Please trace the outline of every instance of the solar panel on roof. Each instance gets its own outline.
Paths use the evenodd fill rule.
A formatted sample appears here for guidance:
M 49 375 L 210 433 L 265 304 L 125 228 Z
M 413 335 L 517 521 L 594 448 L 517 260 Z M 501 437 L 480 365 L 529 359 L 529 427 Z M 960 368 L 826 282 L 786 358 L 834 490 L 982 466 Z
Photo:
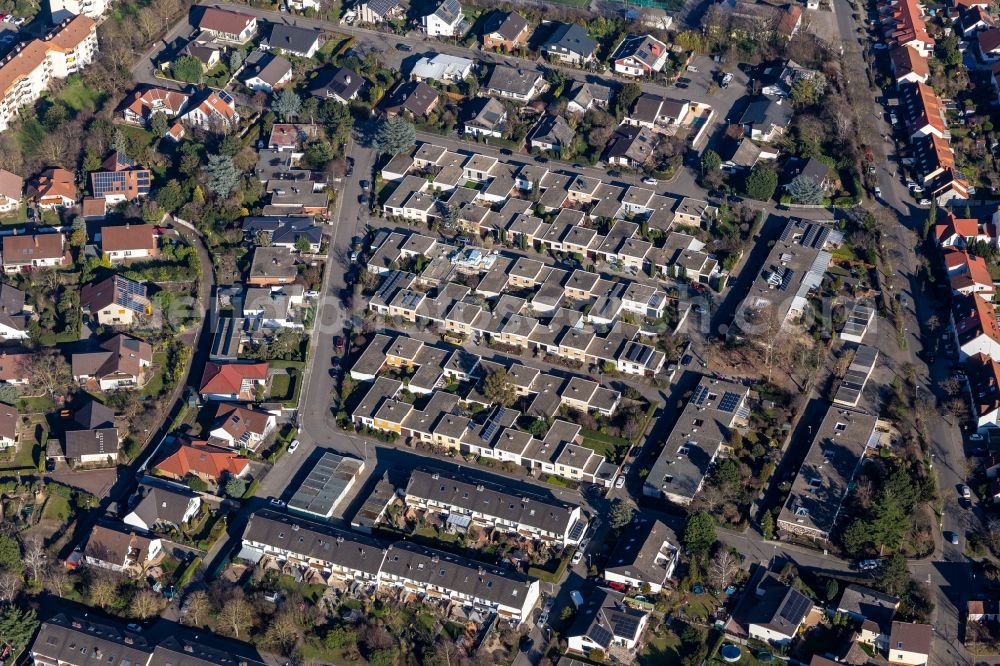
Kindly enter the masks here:
M 718 410 L 730 413 L 734 412 L 738 406 L 741 400 L 741 396 L 735 393 L 727 391 L 725 392 L 720 401 L 718 406 Z
M 703 385 L 699 385 L 696 389 L 691 399 L 691 403 L 699 406 L 703 404 L 709 393 L 709 389 Z
M 806 609 L 810 602 L 806 597 L 793 591 L 789 598 L 780 610 L 778 615 L 792 624 L 797 624 L 801 620 L 805 613 Z
M 589 636 L 598 644 L 606 646 L 610 644 L 613 638 L 612 633 L 607 628 L 597 625 L 592 628 Z
M 634 617 L 625 615 L 620 615 L 616 622 L 616 634 L 625 637 L 634 637 L 638 631 L 639 625 L 638 619 Z

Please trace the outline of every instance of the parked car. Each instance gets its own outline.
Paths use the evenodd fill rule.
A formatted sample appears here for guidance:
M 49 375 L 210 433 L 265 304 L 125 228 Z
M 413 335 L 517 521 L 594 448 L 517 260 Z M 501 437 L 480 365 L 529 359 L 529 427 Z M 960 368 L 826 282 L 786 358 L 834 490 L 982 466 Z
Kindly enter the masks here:
M 577 550 L 573 556 L 571 560 L 571 565 L 575 566 L 579 564 L 582 560 L 584 554 L 582 550 Z
M 407 52 L 408 52 L 412 51 L 412 47 L 410 45 L 403 43 L 397 43 L 395 48 L 400 51 Z
M 363 191 L 368 191 L 370 187 L 370 185 L 369 181 L 365 180 L 361 180 L 359 183 Z
M 858 570 L 863 571 L 870 571 L 878 568 L 880 564 L 878 560 L 872 559 L 867 559 L 859 562 L 857 566 Z
M 681 365 L 684 366 L 688 366 L 691 362 L 692 361 L 692 357 L 690 354 L 686 354 L 682 357 L 681 361 Z
M 654 185 L 652 186 L 658 185 L 658 181 L 654 178 L 650 177 L 647 177 L 642 180 L 643 183 L 649 185 Z
M 626 480 L 624 475 L 619 475 L 615 482 L 615 487 L 619 489 L 623 488 L 625 485 Z
M 353 175 L 354 170 L 355 162 L 354 158 L 348 156 L 347 161 L 347 166 L 346 175 L 349 176 Z
M 970 441 L 983 441 L 984 437 L 980 434 L 979 433 L 975 433 L 969 436 Z
M 629 474 L 631 469 L 631 465 L 629 464 L 625 464 L 622 468 L 622 473 L 623 475 L 627 475 Z
M 345 348 L 345 339 L 341 336 L 334 336 L 334 343 L 335 347 L 338 352 L 343 352 Z
M 969 487 L 965 484 L 961 484 L 959 488 L 960 493 L 962 498 L 966 500 L 971 500 L 971 491 Z
M 295 451 L 298 447 L 300 443 L 299 439 L 294 439 L 290 444 L 288 448 L 288 453 L 294 453 Z
M 129 623 L 126 628 L 130 631 L 137 633 L 141 633 L 143 630 L 142 626 L 136 623 Z
M 285 507 L 286 503 L 279 499 L 275 498 L 271 498 L 269 501 L 269 504 L 276 507 L 281 508 Z
M 951 532 L 950 535 L 949 539 L 951 544 L 954 545 L 959 545 L 960 539 L 959 534 L 956 532 Z
M 876 198 L 881 198 L 882 194 L 881 188 L 877 185 L 874 189 L 874 193 Z
M 548 622 L 549 618 L 549 614 L 547 611 L 543 611 L 539 616 L 537 621 L 537 625 L 540 629 L 544 627 Z

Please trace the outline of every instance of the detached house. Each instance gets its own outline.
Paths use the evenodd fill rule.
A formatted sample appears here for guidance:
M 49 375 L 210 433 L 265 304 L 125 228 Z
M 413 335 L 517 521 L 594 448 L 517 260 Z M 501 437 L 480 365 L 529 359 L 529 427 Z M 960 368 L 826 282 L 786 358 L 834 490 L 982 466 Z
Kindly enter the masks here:
M 616 546 L 605 567 L 604 578 L 613 587 L 621 591 L 640 590 L 647 584 L 652 594 L 659 594 L 666 582 L 672 575 L 678 561 L 679 553 L 678 546 L 670 543 L 668 526 L 658 520 L 647 520 L 639 519 L 632 523 L 618 541 Z
M 233 11 L 210 7 L 206 7 L 198 26 L 200 30 L 211 35 L 215 39 L 243 44 L 247 42 L 257 32 L 257 19 L 253 16 Z
M 241 477 L 249 471 L 250 467 L 248 459 L 229 449 L 209 445 L 202 441 L 193 441 L 189 443 L 183 443 L 172 453 L 155 465 L 155 469 L 162 476 L 179 481 L 183 481 L 191 477 L 199 478 L 207 483 L 217 484 L 230 477 Z
M 209 431 L 210 441 L 218 441 L 231 448 L 255 450 L 259 444 L 276 430 L 276 418 L 273 414 L 230 403 L 220 403 Z
M 293 79 L 292 64 L 283 57 L 270 53 L 255 51 L 247 58 L 244 70 L 239 77 L 245 85 L 252 90 L 259 91 L 272 92 L 283 87 Z
M 495 65 L 486 82 L 485 87 L 488 94 L 525 103 L 530 101 L 545 89 L 545 80 L 537 70 L 533 70 L 509 67 L 504 65 Z
M 432 13 L 423 16 L 421 20 L 424 32 L 431 37 L 457 37 L 461 36 L 459 32 L 464 20 L 460 0 L 443 0 Z
M 154 257 L 158 254 L 158 247 L 155 226 L 143 224 L 127 224 L 122 226 L 105 226 L 101 228 L 101 246 L 103 257 L 112 263 L 130 259 L 142 259 Z
M 592 61 L 597 47 L 597 41 L 590 37 L 585 27 L 575 24 L 558 24 L 548 39 L 542 46 L 542 51 L 552 59 L 567 64 L 578 66 L 586 65 Z
M 613 654 L 617 650 L 633 651 L 638 645 L 649 621 L 650 613 L 625 605 L 623 594 L 599 588 L 593 591 L 581 609 L 567 634 L 568 651 L 588 655 L 594 650 L 599 650 L 605 655 Z
M 387 117 L 391 117 L 408 114 L 415 117 L 424 117 L 431 113 L 438 105 L 438 92 L 424 82 L 410 81 L 402 83 L 386 96 L 382 108 L 383 112 Z
M 45 170 L 35 179 L 29 185 L 27 194 L 41 210 L 46 210 L 74 206 L 78 198 L 74 175 L 65 169 L 57 168 L 50 168 Z
M 526 45 L 530 28 L 528 21 L 516 12 L 505 13 L 501 12 L 494 12 L 485 22 L 481 39 L 484 49 L 497 49 L 509 52 Z
M 113 205 L 125 201 L 131 201 L 148 196 L 151 186 L 152 175 L 150 170 L 138 166 L 135 161 L 119 151 L 114 151 L 102 164 L 102 170 L 91 173 L 91 188 L 94 198 L 104 198 L 107 204 Z
M 289 53 L 300 57 L 309 58 L 313 57 L 321 45 L 321 33 L 316 30 L 278 23 L 273 23 L 270 34 L 267 40 L 267 49 L 279 49 L 284 53 Z
M 358 19 L 361 23 L 372 24 L 379 24 L 394 18 L 402 16 L 403 12 L 399 0 L 368 0 L 361 2 L 358 6 Z
M 744 134 L 752 140 L 767 143 L 775 141 L 784 135 L 791 121 L 794 112 L 789 104 L 783 104 L 781 100 L 775 100 L 764 97 L 759 97 L 752 100 L 740 119 L 739 124 L 743 126 Z
M 627 75 L 637 77 L 648 76 L 663 69 L 667 58 L 667 47 L 663 42 L 649 35 L 630 35 L 625 37 L 615 50 L 611 58 L 616 72 Z
M 750 637 L 769 644 L 788 645 L 797 635 L 800 628 L 813 607 L 813 603 L 799 591 L 782 583 L 768 572 L 756 587 L 757 603 L 750 609 L 745 619 Z
M 27 326 L 29 317 L 25 312 L 24 304 L 25 300 L 25 292 L 19 290 L 8 284 L 1 284 L 0 289 L 0 340 L 20 340 L 29 338 Z
M 142 92 L 136 91 L 122 110 L 122 117 L 126 123 L 144 127 L 148 127 L 153 116 L 158 113 L 162 114 L 168 119 L 176 117 L 182 113 L 186 107 L 191 96 L 183 92 L 153 87 Z
M 356 98 L 365 80 L 358 74 L 349 69 L 341 67 L 336 69 L 325 69 L 309 83 L 309 91 L 311 95 L 326 99 L 333 99 L 345 105 Z
M 146 381 L 146 369 L 152 365 L 152 349 L 149 343 L 122 334 L 118 334 L 100 345 L 101 351 L 73 354 L 71 365 L 74 380 L 81 383 L 93 384 L 102 391 L 142 387 Z
M 507 121 L 508 114 L 503 104 L 491 97 L 473 100 L 474 109 L 463 123 L 464 133 L 479 136 L 501 138 Z
M 933 633 L 931 625 L 893 621 L 889 641 L 888 658 L 889 664 L 896 664 L 908 666 L 923 666 L 929 663 Z
M 18 434 L 18 413 L 15 408 L 5 404 L 0 403 L 0 449 L 6 449 L 17 445 L 19 439 Z
M 205 366 L 199 391 L 202 396 L 209 400 L 228 400 L 249 402 L 255 399 L 258 387 L 262 388 L 267 384 L 268 370 L 268 363 L 221 363 L 209 362 Z
M 65 238 L 62 234 L 56 233 L 49 234 L 4 236 L 2 240 L 2 259 L 4 272 L 8 274 L 38 268 L 64 267 L 71 263 L 71 259 L 64 245 Z
M 97 525 L 92 530 L 82 551 L 82 559 L 85 564 L 117 572 L 137 575 L 158 561 L 163 553 L 161 540 L 157 538 L 150 538 L 113 528 Z
M 576 134 L 574 130 L 570 128 L 566 120 L 561 116 L 545 115 L 534 128 L 529 138 L 529 146 L 533 149 L 553 152 L 558 154 L 569 147 L 573 141 Z
M 165 530 L 178 529 L 189 523 L 192 518 L 197 515 L 202 506 L 201 496 L 178 489 L 169 489 L 156 485 L 140 484 L 137 492 L 138 500 L 132 509 L 123 519 L 124 523 L 144 531 Z
M 223 90 L 208 89 L 207 93 L 202 97 L 194 102 L 178 119 L 185 123 L 209 131 L 213 131 L 223 128 L 233 128 L 239 120 L 232 95 Z M 183 135 L 182 131 L 178 137 L 172 129 L 170 137 L 178 141 Z
M 137 317 L 148 317 L 152 315 L 152 303 L 147 297 L 146 286 L 118 275 L 114 275 L 101 281 L 85 285 L 81 291 L 80 304 L 84 314 L 94 319 L 102 326 L 131 326 Z
M 18 209 L 21 205 L 22 195 L 24 184 L 23 178 L 6 170 L 0 169 L 0 213 L 8 213 Z

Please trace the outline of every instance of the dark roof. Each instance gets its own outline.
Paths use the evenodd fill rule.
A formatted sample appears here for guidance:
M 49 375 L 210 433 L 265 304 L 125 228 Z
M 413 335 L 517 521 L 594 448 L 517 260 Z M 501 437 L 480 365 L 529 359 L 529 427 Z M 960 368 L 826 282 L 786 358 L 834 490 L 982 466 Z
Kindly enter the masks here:
M 119 448 L 118 432 L 116 428 L 101 428 L 95 429 L 69 431 L 65 433 L 65 454 L 67 458 L 75 459 L 84 456 L 105 454 L 112 457 L 116 456 Z
M 273 23 L 267 44 L 271 48 L 277 48 L 294 53 L 303 54 L 308 53 L 318 39 L 322 35 L 316 30 L 291 26 L 281 23 Z
M 25 292 L 5 283 L 0 286 L 0 323 L 4 324 L 16 330 L 23 331 L 27 328 L 27 317 L 23 314 L 24 310 Z
M 225 641 L 213 635 L 200 632 L 193 640 L 174 634 L 167 637 L 154 647 L 150 662 L 145 666 L 261 666 L 265 663 L 253 647 L 242 643 L 234 645 L 232 641 Z
M 643 520 L 633 522 L 618 540 L 614 550 L 606 565 L 604 570 L 619 571 L 624 575 L 640 580 L 662 584 L 666 577 L 666 567 L 656 561 L 665 542 L 669 543 L 670 532 L 666 525 L 658 520 Z
M 389 12 L 400 4 L 399 0 L 368 0 L 367 5 L 369 10 L 381 17 L 385 17 Z
M 899 598 L 859 585 L 851 584 L 846 587 L 837 608 L 838 611 L 861 617 L 874 622 L 878 625 L 883 633 L 888 633 L 891 628 L 891 623 L 899 603 Z
M 524 96 L 529 95 L 541 76 L 537 70 L 510 67 L 502 65 L 495 65 L 488 78 L 486 84 L 487 90 L 494 90 Z
M 786 178 L 788 183 L 800 176 L 810 178 L 816 182 L 821 184 L 829 177 L 830 168 L 825 164 L 812 156 L 806 159 L 799 158 L 789 161 L 786 167 Z
M 361 76 L 349 69 L 341 67 L 336 69 L 324 69 L 309 85 L 310 94 L 320 97 L 331 97 L 335 95 L 344 100 L 348 100 L 356 94 L 365 81 Z
M 246 67 L 240 75 L 241 81 L 247 81 L 253 78 L 258 78 L 270 86 L 276 86 L 292 69 L 292 65 L 287 59 L 274 54 L 255 51 L 246 59 Z
M 484 22 L 483 35 L 497 34 L 503 39 L 509 41 L 515 40 L 528 25 L 527 20 L 516 12 L 505 13 L 495 12 Z
M 560 116 L 556 116 L 546 115 L 541 119 L 531 135 L 531 140 L 538 140 L 557 145 L 561 148 L 569 145 L 575 136 L 575 132 L 571 129 L 566 121 Z
M 450 25 L 453 24 L 462 17 L 462 9 L 459 0 L 443 0 L 437 7 L 433 13 L 445 23 Z
M 160 524 L 181 525 L 191 499 L 197 496 L 193 493 L 177 491 L 150 485 L 140 484 L 137 493 L 142 497 L 132 510 L 146 525 L 151 527 Z
M 926 655 L 930 654 L 932 638 L 932 630 L 931 625 L 893 621 L 891 631 L 889 650 L 901 650 Z
M 553 50 L 559 52 L 565 52 L 588 56 L 592 54 L 597 46 L 597 41 L 590 37 L 586 29 L 576 23 L 570 24 L 560 24 L 555 30 L 543 46 L 543 50 Z
M 590 595 L 569 630 L 568 636 L 585 636 L 606 650 L 610 647 L 615 638 L 638 640 L 641 622 L 648 614 L 642 611 L 624 605 L 624 595 L 607 589 L 597 588 Z
M 81 408 L 74 413 L 73 418 L 73 423 L 81 429 L 86 430 L 109 428 L 114 426 L 114 410 L 95 400 L 91 399 Z
M 80 666 L 95 663 L 99 656 L 114 664 L 146 664 L 150 654 L 150 647 L 143 636 L 126 631 L 117 623 L 101 621 L 89 616 L 71 616 L 64 613 L 59 613 L 42 624 L 31 646 L 31 654 L 45 657 L 44 662 Z
M 407 111 L 417 116 L 426 115 L 438 98 L 438 92 L 423 82 L 410 81 L 400 84 L 386 97 L 386 102 L 384 106 L 385 110 Z
M 763 594 L 758 594 L 759 600 L 748 612 L 746 618 L 747 625 L 754 624 L 762 626 L 786 636 L 794 636 L 797 629 L 813 607 L 813 603 L 801 593 L 793 588 L 782 583 L 770 574 L 766 574 L 757 591 L 763 590 Z
M 300 237 L 304 237 L 311 243 L 320 243 L 322 239 L 322 228 L 315 224 L 314 218 L 307 216 L 274 216 L 270 217 L 246 217 L 243 222 L 243 229 L 245 233 L 251 236 L 260 231 L 270 233 L 272 245 L 294 244 Z
M 793 111 L 789 104 L 782 104 L 772 99 L 765 97 L 758 97 L 752 100 L 740 119 L 740 125 L 775 125 L 783 127 L 787 126 L 793 116 Z

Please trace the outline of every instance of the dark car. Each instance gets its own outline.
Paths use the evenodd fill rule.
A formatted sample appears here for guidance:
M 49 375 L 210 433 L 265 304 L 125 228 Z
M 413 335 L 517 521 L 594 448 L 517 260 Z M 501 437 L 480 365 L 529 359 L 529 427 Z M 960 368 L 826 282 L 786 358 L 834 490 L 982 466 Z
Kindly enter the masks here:
M 345 347 L 345 341 L 343 337 L 339 336 L 334 336 L 334 344 L 337 351 L 340 352 L 344 351 Z
M 395 47 L 398 51 L 408 52 L 412 51 L 412 47 L 410 45 L 403 43 L 397 43 Z
M 499 152 L 501 153 L 499 154 L 506 156 L 510 156 L 513 154 L 512 150 L 506 148 L 502 148 Z
M 368 202 L 368 198 L 366 194 L 363 194 L 359 195 L 358 200 L 359 204 L 365 204 Z
M 686 354 L 682 357 L 681 361 L 681 365 L 684 366 L 688 366 L 691 362 L 692 361 L 692 357 L 690 354 Z
M 354 171 L 355 160 L 349 156 L 347 159 L 347 166 L 346 175 L 351 176 Z
M 365 180 L 360 180 L 359 184 L 362 189 L 363 190 L 367 192 L 369 190 L 370 186 L 370 185 L 369 181 Z
M 534 158 L 537 163 L 541 163 L 543 164 L 548 162 L 549 161 L 547 157 L 542 156 L 538 156 Z

